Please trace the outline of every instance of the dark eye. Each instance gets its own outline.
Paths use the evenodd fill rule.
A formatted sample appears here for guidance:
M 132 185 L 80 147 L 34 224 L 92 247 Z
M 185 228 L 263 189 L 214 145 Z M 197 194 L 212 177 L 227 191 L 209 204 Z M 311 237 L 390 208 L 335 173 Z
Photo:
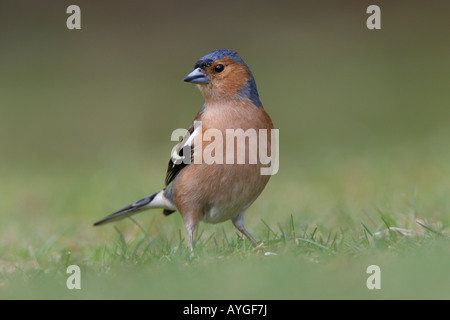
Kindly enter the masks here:
M 224 66 L 221 64 L 219 64 L 214 67 L 215 72 L 219 73 L 223 71 L 224 70 Z

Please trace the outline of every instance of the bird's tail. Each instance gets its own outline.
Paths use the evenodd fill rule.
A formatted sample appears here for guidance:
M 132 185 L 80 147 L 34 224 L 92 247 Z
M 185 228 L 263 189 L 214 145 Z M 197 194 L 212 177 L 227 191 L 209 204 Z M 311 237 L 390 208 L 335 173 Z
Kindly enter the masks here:
M 175 209 L 171 201 L 166 198 L 163 190 L 157 192 L 142 199 L 125 206 L 116 212 L 94 223 L 94 226 L 97 226 L 116 221 L 123 219 L 130 216 L 147 209 L 152 208 L 164 208 L 165 210 L 170 209 L 172 210 Z

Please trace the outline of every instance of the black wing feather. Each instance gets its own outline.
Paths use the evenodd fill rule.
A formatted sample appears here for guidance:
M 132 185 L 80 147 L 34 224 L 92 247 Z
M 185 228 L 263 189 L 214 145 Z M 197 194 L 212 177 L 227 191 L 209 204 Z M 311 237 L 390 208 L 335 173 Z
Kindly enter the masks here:
M 186 148 L 190 148 L 189 153 L 190 151 L 190 162 L 186 164 L 186 161 L 180 161 L 174 160 L 172 156 L 169 161 L 165 181 L 165 185 L 166 187 L 174 180 L 181 170 L 190 164 L 193 160 L 193 156 L 194 148 L 193 144 L 190 146 L 184 144 L 186 141 L 194 131 L 194 124 L 192 124 L 188 130 L 188 133 L 183 137 L 182 141 L 178 144 L 177 149 L 177 153 L 180 158 L 184 157 Z

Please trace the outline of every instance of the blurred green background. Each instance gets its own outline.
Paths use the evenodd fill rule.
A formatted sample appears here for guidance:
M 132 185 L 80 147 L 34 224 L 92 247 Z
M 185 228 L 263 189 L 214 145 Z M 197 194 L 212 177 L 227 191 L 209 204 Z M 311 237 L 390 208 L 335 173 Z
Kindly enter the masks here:
M 51 247 L 70 249 L 80 262 L 89 265 L 86 248 L 98 247 L 117 239 L 114 227 L 94 228 L 90 224 L 105 215 L 162 187 L 169 155 L 175 143 L 169 140 L 173 129 L 188 127 L 203 101 L 198 89 L 181 81 L 201 56 L 215 49 L 226 48 L 237 50 L 252 70 L 265 108 L 280 131 L 280 170 L 251 209 L 247 219 L 249 228 L 259 237 L 264 234 L 261 219 L 274 225 L 286 222 L 292 214 L 299 225 L 319 225 L 327 230 L 353 229 L 376 207 L 384 207 L 401 221 L 412 214 L 445 233 L 450 222 L 450 40 L 449 2 L 443 1 L 205 1 L 13 1 L 3 0 L 0 5 L 0 272 L 7 277 L 32 278 L 29 271 L 50 269 L 52 256 L 45 262 L 32 258 Z M 144 225 L 151 224 L 150 234 L 173 239 L 185 234 L 178 214 L 165 218 L 156 210 L 135 218 Z M 69 31 L 66 27 L 66 8 L 71 4 L 80 5 L 82 30 Z M 382 30 L 366 29 L 366 7 L 377 3 L 381 8 Z M 117 224 L 128 240 L 133 239 L 140 230 L 128 220 Z M 0 289 L 8 287 L 13 297 L 21 297 L 27 290 L 14 289 L 0 281 Z M 227 226 L 201 226 L 209 232 L 235 231 Z M 168 277 L 182 272 L 177 265 L 161 272 Z M 256 273 L 256 282 L 271 276 L 271 271 Z M 441 280 L 439 271 L 431 283 L 450 283 L 449 277 Z M 339 297 L 339 282 L 331 291 L 326 297 Z M 190 296 L 167 291 L 165 298 Z M 230 297 L 212 290 L 209 298 Z M 91 291 L 89 297 L 101 297 L 105 292 Z M 157 291 L 148 291 L 144 297 L 158 297 Z M 269 295 L 265 298 L 288 298 L 285 294 Z M 438 297 L 449 292 L 441 287 Z M 350 288 L 347 296 L 359 295 Z M 254 297 L 252 289 L 244 298 Z M 320 290 L 311 294 L 320 298 Z M 386 297 L 396 297 L 392 290 Z M 195 298 L 206 298 L 200 292 Z M 448 245 L 443 251 L 448 256 Z

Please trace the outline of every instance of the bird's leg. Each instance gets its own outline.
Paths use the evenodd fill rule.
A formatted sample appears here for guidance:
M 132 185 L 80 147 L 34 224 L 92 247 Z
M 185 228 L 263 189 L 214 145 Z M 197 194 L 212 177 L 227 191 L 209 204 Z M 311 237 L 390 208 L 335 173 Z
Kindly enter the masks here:
M 190 251 L 189 258 L 190 259 L 192 260 L 194 256 L 193 247 L 193 241 L 194 233 L 196 226 L 195 224 L 187 223 L 185 224 L 188 232 L 188 236 L 189 250 Z
M 188 226 L 187 228 L 188 232 L 189 248 L 189 249 L 192 254 L 193 250 L 193 235 L 195 228 L 195 226 Z
M 244 217 L 245 211 L 244 213 L 237 216 L 232 220 L 234 226 L 246 237 L 251 241 L 254 247 L 257 247 L 258 245 L 257 241 L 251 236 L 245 228 L 244 225 Z
M 180 214 L 182 214 L 183 221 L 188 233 L 188 241 L 189 249 L 190 253 L 189 258 L 192 259 L 194 255 L 194 244 L 193 246 L 194 238 L 194 232 L 199 221 L 198 216 L 197 210 L 187 210 Z

